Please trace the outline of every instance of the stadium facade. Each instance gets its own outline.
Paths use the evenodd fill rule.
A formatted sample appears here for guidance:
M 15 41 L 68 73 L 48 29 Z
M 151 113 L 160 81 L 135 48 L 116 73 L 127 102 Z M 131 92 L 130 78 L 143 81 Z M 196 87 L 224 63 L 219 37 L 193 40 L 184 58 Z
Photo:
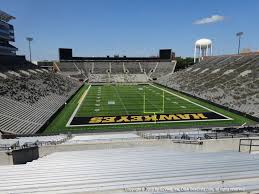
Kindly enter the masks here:
M 0 10 L 0 55 L 16 55 L 17 48 L 10 44 L 10 42 L 14 42 L 15 40 L 14 33 L 14 29 L 13 25 L 9 24 L 8 22 L 13 19 L 15 19 L 16 18 Z

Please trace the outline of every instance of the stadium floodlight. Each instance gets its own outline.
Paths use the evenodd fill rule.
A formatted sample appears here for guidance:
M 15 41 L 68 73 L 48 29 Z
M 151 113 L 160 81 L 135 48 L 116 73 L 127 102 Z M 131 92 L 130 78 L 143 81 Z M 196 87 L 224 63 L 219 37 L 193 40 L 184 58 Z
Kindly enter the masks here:
M 26 37 L 27 42 L 28 40 L 29 45 L 29 49 L 30 61 L 31 63 L 31 41 L 33 41 L 33 38 L 31 37 Z
M 241 32 L 237 32 L 239 33 L 236 33 L 236 35 L 238 38 L 238 54 L 240 54 L 240 46 L 241 36 L 245 33 Z

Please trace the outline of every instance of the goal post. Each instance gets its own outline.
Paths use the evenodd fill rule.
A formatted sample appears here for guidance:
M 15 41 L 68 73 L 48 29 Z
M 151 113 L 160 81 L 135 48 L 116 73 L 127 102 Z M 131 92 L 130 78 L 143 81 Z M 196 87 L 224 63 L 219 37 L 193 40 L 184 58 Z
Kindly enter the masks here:
M 154 92 L 151 88 L 151 91 L 145 87 L 144 86 L 143 95 L 143 113 L 146 114 L 160 114 L 164 113 L 165 109 L 165 94 L 163 90 L 159 90 Z

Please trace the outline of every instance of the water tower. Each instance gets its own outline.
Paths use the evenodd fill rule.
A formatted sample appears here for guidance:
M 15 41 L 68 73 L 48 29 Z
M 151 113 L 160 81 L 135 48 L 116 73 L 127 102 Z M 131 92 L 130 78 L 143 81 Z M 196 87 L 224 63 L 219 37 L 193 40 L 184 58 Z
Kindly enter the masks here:
M 212 41 L 209 39 L 200 39 L 195 42 L 194 57 L 194 63 L 196 62 L 196 58 L 198 58 L 199 62 L 204 56 L 212 56 Z

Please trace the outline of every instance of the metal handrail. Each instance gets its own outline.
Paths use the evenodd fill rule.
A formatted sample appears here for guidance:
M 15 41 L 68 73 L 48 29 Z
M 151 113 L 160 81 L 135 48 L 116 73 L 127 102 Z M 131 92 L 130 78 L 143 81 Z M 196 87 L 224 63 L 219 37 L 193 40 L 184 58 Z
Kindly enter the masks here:
M 249 146 L 249 153 L 251 153 L 252 149 L 252 147 L 259 147 L 259 144 L 254 144 L 253 141 L 258 141 L 259 143 L 259 139 L 240 139 L 239 144 L 239 152 L 241 152 L 241 146 Z M 248 143 L 242 143 L 242 141 L 248 141 Z

